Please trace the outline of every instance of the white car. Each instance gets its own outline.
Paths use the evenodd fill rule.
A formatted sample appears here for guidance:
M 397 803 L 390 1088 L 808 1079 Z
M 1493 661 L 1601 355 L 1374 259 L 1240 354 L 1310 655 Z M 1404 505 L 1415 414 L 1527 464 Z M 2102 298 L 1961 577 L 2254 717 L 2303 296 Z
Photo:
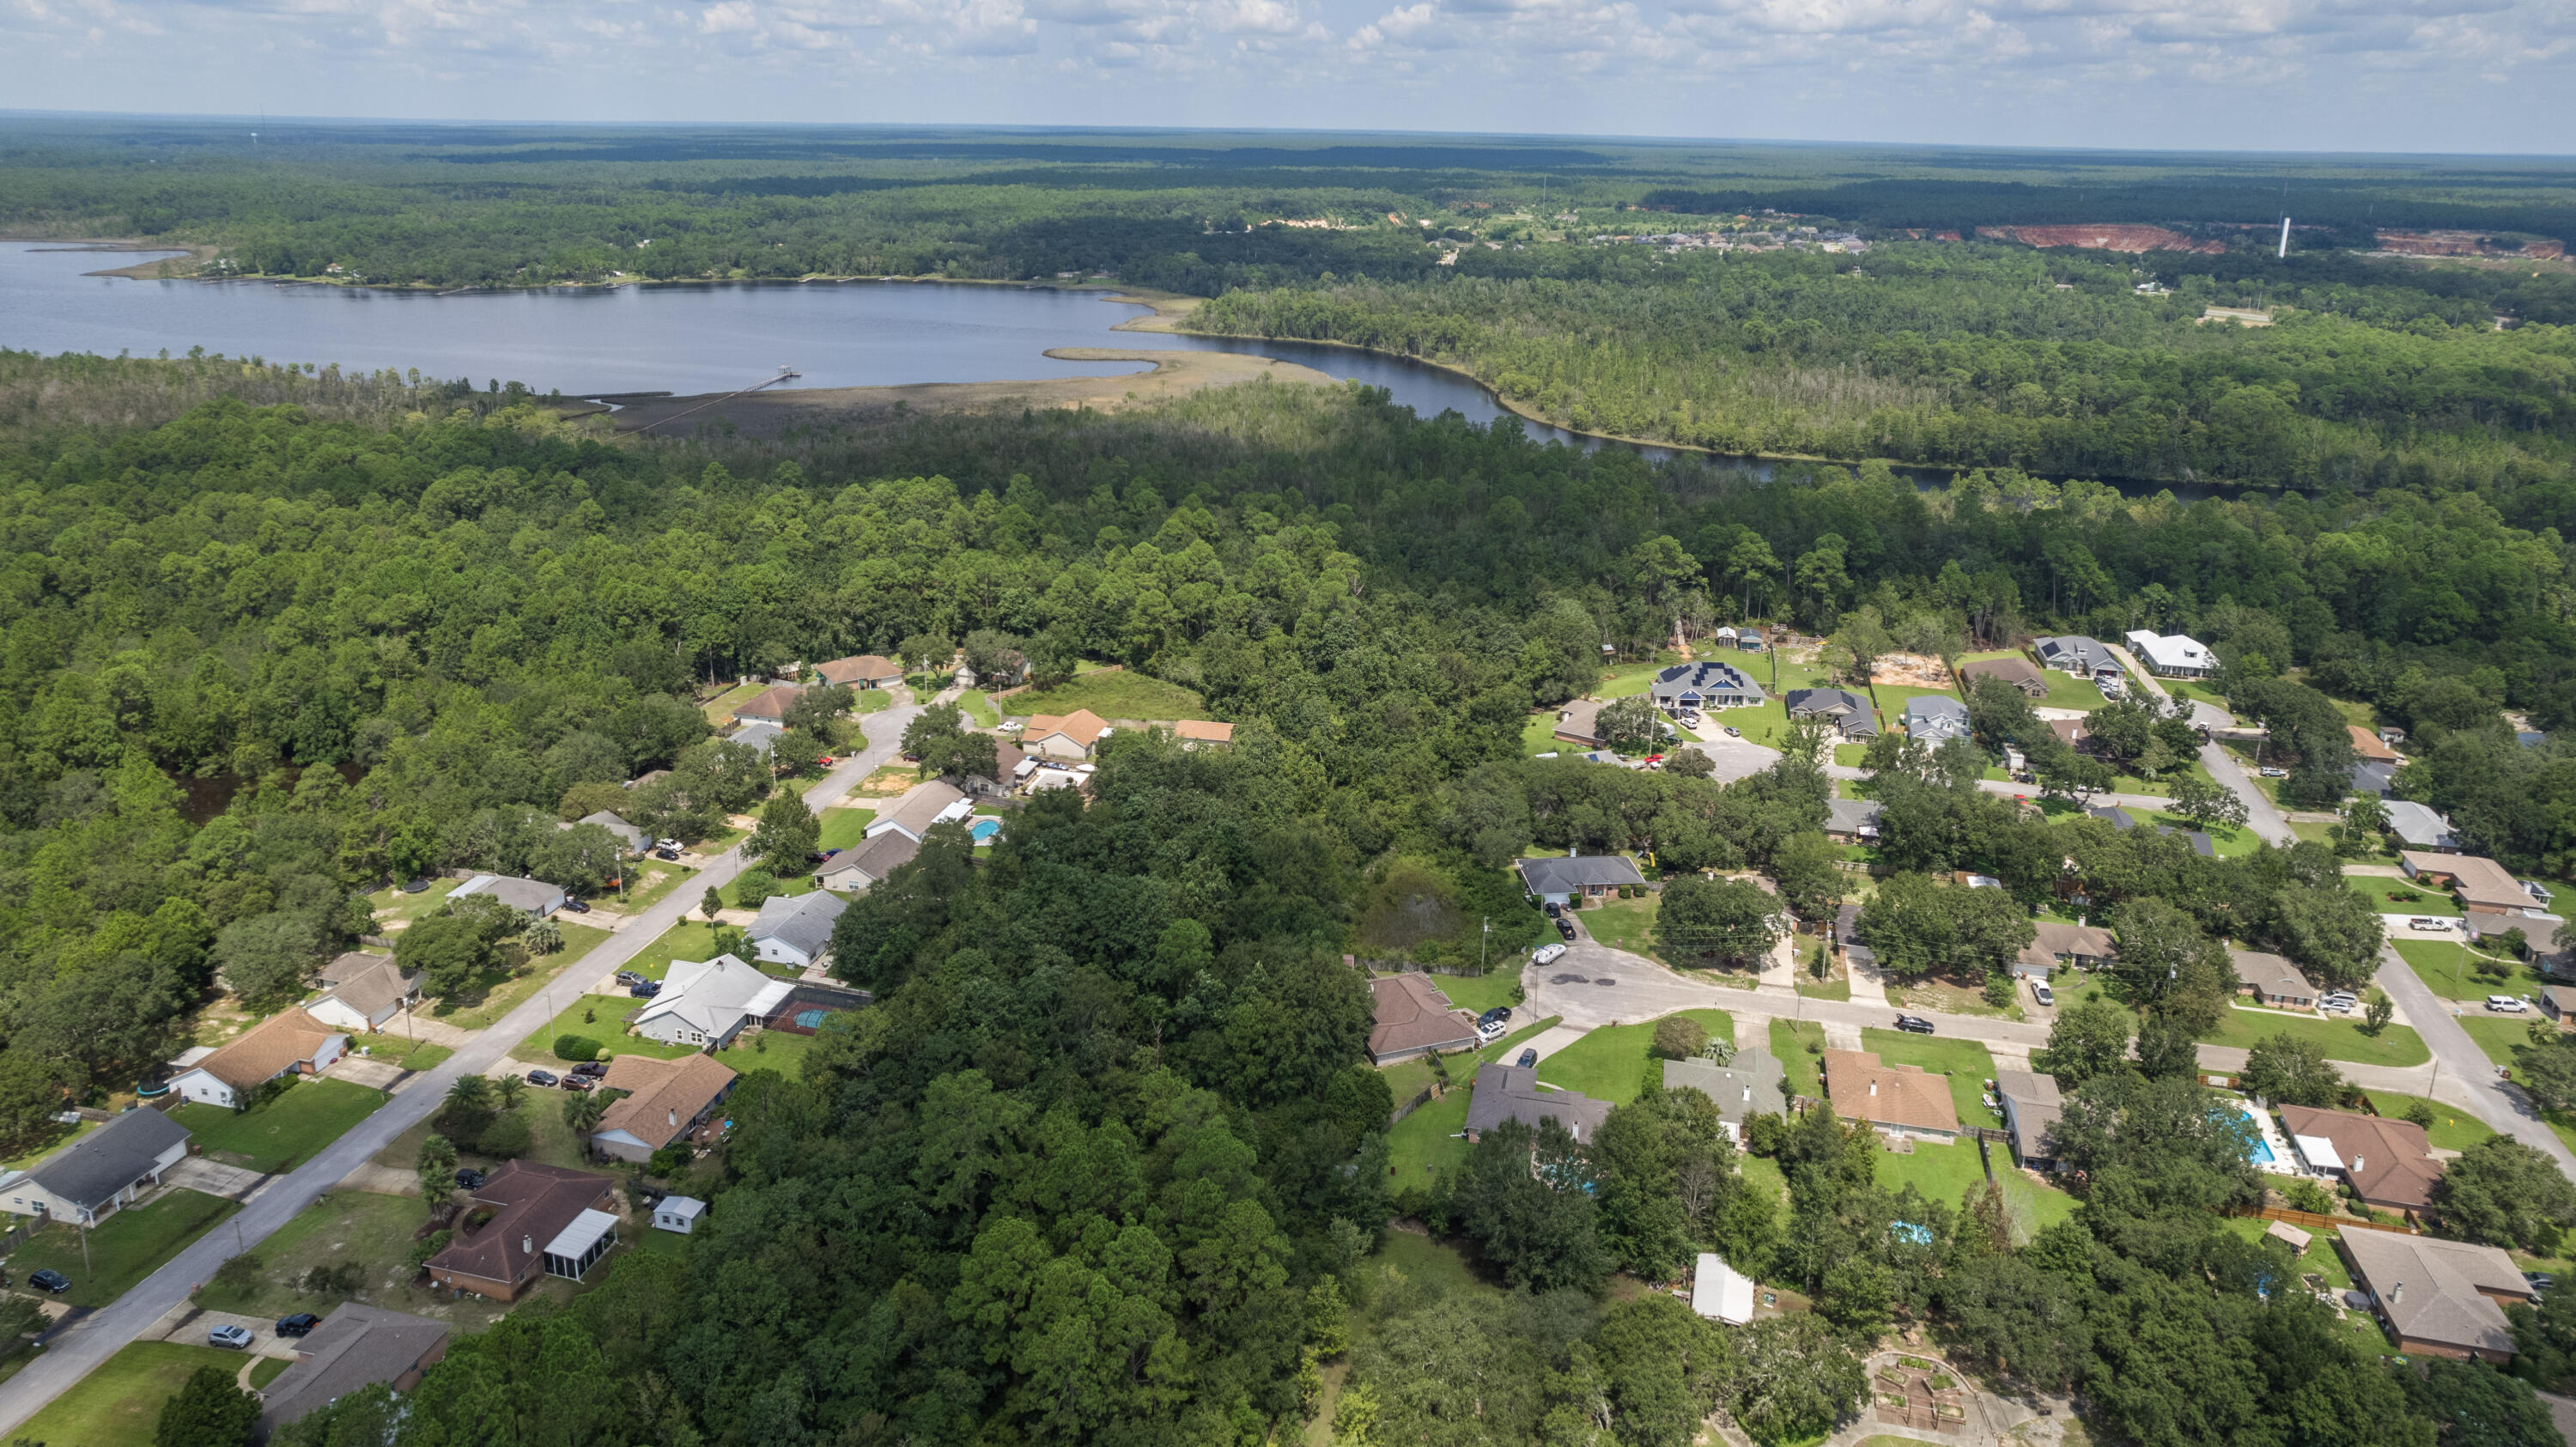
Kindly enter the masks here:
M 2412 917 L 2407 924 L 2409 928 L 2418 931 L 2451 931 L 2461 922 L 2441 917 Z
M 1501 1037 L 1508 1029 L 1508 1021 L 1496 1020 L 1479 1024 L 1476 1029 L 1476 1034 L 1480 1043 L 1489 1043 Z
M 2524 1013 L 2528 1007 L 2521 999 L 2508 995 L 2488 995 L 2485 1002 L 2490 1011 L 2502 1013 Z
M 2031 983 L 2032 992 L 2037 1004 L 2054 1007 L 2054 998 L 2053 991 L 2047 982 L 2034 979 Z
M 1531 957 L 1531 963 L 1538 965 L 1546 965 L 1565 955 L 1568 947 L 1561 942 L 1546 945 L 1534 952 Z

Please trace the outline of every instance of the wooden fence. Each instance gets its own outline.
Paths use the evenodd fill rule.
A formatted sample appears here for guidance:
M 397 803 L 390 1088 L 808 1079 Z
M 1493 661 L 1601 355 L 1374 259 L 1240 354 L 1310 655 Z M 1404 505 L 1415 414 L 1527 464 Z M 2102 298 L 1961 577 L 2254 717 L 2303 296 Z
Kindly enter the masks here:
M 2240 1207 L 2225 1209 L 2220 1214 L 2280 1221 L 2312 1230 L 2329 1228 L 2342 1229 L 2365 1229 L 2410 1234 L 2421 1234 L 2419 1228 L 2406 1224 L 2392 1224 L 2337 1215 L 2330 1215 L 2277 1207 Z
M 1435 1086 L 1425 1086 L 1414 1098 L 1395 1108 L 1388 1120 L 1389 1130 L 1434 1098 Z

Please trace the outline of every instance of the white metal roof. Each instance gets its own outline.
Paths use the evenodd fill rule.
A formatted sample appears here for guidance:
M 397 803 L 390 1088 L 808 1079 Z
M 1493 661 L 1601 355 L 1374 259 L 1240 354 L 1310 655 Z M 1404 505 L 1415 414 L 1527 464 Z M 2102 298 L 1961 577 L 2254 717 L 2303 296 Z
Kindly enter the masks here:
M 1752 1319 L 1754 1308 L 1754 1282 L 1732 1269 L 1715 1253 L 1700 1253 L 1695 1264 L 1692 1308 L 1700 1315 L 1733 1324 L 1744 1324 Z
M 567 1259 L 578 1260 L 596 1244 L 614 1231 L 619 1222 L 617 1215 L 594 1209 L 586 1209 L 544 1246 L 544 1253 Z
M 2302 1157 L 2312 1168 L 2326 1170 L 2344 1170 L 2345 1166 L 2331 1140 L 2323 1136 L 2299 1135 L 2293 1138 L 2294 1145 Z
M 692 1219 L 704 1213 L 707 1208 L 705 1202 L 699 1199 L 682 1196 L 670 1196 L 665 1198 L 656 1209 L 658 1214 L 670 1215 L 684 1219 Z

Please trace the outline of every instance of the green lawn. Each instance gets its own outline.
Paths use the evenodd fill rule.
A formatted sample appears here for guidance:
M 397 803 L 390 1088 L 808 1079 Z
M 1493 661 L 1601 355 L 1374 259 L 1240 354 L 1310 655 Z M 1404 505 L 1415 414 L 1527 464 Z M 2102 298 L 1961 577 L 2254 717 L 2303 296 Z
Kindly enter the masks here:
M 160 1410 L 198 1368 L 210 1365 L 237 1372 L 242 1362 L 242 1353 L 209 1347 L 166 1342 L 137 1342 L 126 1346 L 21 1425 L 14 1435 L 17 1440 L 67 1447 L 153 1447 Z
M 1972 1140 L 1937 1145 L 1917 1141 L 1910 1155 L 1881 1151 L 1875 1159 L 1875 1177 L 1879 1185 L 1892 1191 L 1910 1183 L 1930 1201 L 1957 1209 L 1972 1190 L 1981 1195 L 1986 1179 L 1977 1146 Z M 2027 1242 L 2032 1236 L 2071 1215 L 2077 1202 L 2066 1192 L 2036 1184 L 2011 1166 L 2008 1147 L 1995 1145 L 1996 1182 L 2001 1185 L 2016 1242 Z
M 1650 893 L 1644 897 L 1621 900 L 1615 898 L 1598 908 L 1586 908 L 1577 915 L 1586 930 L 1599 943 L 1654 959 L 1660 959 L 1653 947 L 1652 933 L 1660 901 L 1660 893 Z
M 2173 697 L 2202 701 L 2223 709 L 2228 707 L 2225 697 L 2202 681 L 2178 678 L 2160 678 L 2156 681 Z
M 49 1120 L 35 1142 L 19 1154 L 0 1161 L 0 1172 L 24 1169 L 58 1150 L 69 1146 L 102 1126 L 105 1122 L 83 1121 L 76 1125 L 66 1126 Z
M 256 1282 L 246 1290 L 209 1282 L 198 1287 L 192 1299 L 202 1309 L 275 1317 L 301 1311 L 323 1313 L 349 1297 L 339 1292 L 310 1293 L 301 1285 L 309 1268 L 355 1261 L 368 1267 L 369 1277 L 359 1293 L 383 1305 L 382 1293 L 408 1285 L 401 1268 L 428 1210 L 418 1197 L 339 1189 L 301 1211 L 254 1249 L 261 1265 Z
M 1444 1062 L 1451 1085 L 1445 1097 L 1429 1102 L 1397 1124 L 1388 1134 L 1391 1189 L 1414 1185 L 1429 1186 L 1437 1172 L 1463 1161 L 1469 1146 L 1457 1136 L 1463 1131 L 1474 1077 L 1480 1065 L 1514 1059 L 1527 1042 L 1559 1022 L 1552 1016 L 1525 1024 L 1489 1046 L 1447 1057 Z M 1427 1064 L 1423 1076 L 1396 1095 L 1397 1105 L 1412 1097 L 1429 1077 Z M 1391 1086 L 1397 1077 L 1390 1073 Z
M 695 877 L 696 871 L 678 863 L 647 858 L 628 862 L 626 866 L 626 888 L 623 895 L 611 894 L 602 897 L 602 902 L 613 904 L 623 912 L 632 915 L 649 908 Z
M 41 1228 L 10 1256 L 12 1270 L 20 1277 L 47 1267 L 61 1272 L 75 1283 L 63 1298 L 74 1306 L 95 1308 L 107 1305 L 240 1207 L 231 1200 L 174 1187 L 145 1204 L 118 1211 L 87 1232 L 88 1265 L 84 1265 L 82 1235 L 72 1225 L 60 1222 Z
M 574 963 L 611 936 L 609 931 L 594 926 L 566 923 L 559 918 L 564 944 L 561 951 L 532 960 L 526 970 L 517 976 L 489 975 L 477 985 L 479 993 L 435 1002 L 432 1014 L 445 1022 L 466 1030 L 484 1029 L 544 987 L 555 974 Z
M 967 719 L 976 726 L 988 729 L 997 728 L 1000 722 L 1000 715 L 982 691 L 969 689 L 962 692 L 956 702 Z
M 1105 719 L 1129 719 L 1158 722 L 1203 717 L 1203 701 L 1198 693 L 1130 670 L 1090 672 L 1058 687 L 1019 694 L 1008 700 L 1013 716 L 1062 715 L 1085 709 Z
M 2457 1022 L 2479 1046 L 2493 1064 L 2502 1067 L 2513 1066 L 2515 1048 L 2529 1045 L 2527 1021 L 2536 1017 L 2532 1015 L 2518 1016 L 2489 1015 L 2477 1010 L 2464 1012 Z
M 2432 992 L 2448 1000 L 2468 1002 L 2474 1007 L 2489 994 L 2529 995 L 2535 998 L 2550 982 L 2525 961 L 2458 942 L 2403 940 L 2393 942 L 2401 957 Z M 2481 975 L 2482 968 L 2495 973 Z
M 555 1039 L 564 1034 L 581 1035 L 599 1043 L 607 1054 L 638 1054 L 666 1060 L 700 1053 L 700 1046 L 668 1045 L 626 1034 L 623 1016 L 647 1003 L 624 995 L 585 994 L 573 1000 L 567 1007 L 532 1035 L 519 1052 L 519 1059 L 544 1060 L 552 1058 Z
M 703 710 L 709 722 L 719 727 L 732 717 L 734 707 L 756 696 L 767 688 L 767 684 L 756 681 L 738 685 L 719 694 L 704 705 Z
M 790 1080 L 800 1079 L 805 1058 L 813 1047 L 815 1037 L 784 1031 L 760 1030 L 738 1037 L 734 1045 L 719 1053 L 719 1060 L 741 1075 L 761 1070 L 774 1070 Z
M 2217 1030 L 2199 1037 L 2205 1043 L 2248 1049 L 2259 1040 L 2281 1033 L 2323 1044 L 2330 1059 L 2366 1064 L 2403 1067 L 2424 1064 L 2432 1057 L 2413 1028 L 2391 1023 L 2377 1038 L 2362 1033 L 2357 1022 L 2273 1013 L 2231 1007 Z
M 195 1144 L 228 1162 L 266 1174 L 284 1171 L 317 1153 L 386 1103 L 384 1093 L 343 1080 L 304 1080 L 265 1105 L 244 1114 L 221 1106 L 193 1103 L 178 1107 L 171 1116 L 193 1134 Z
M 1819 1023 L 1774 1019 L 1771 1026 L 1771 1051 L 1780 1063 L 1792 1094 L 1821 1099 L 1823 1093 L 1820 1081 L 1820 1058 L 1807 1050 L 1809 1042 L 1821 1045 L 1824 1039 L 1822 1027 Z
M 625 968 L 655 980 L 664 979 L 671 964 L 678 960 L 703 961 L 714 957 L 714 927 L 702 921 L 684 921 L 668 930 L 631 959 Z
M 389 886 L 370 895 L 369 901 L 379 925 L 397 921 L 409 921 L 437 911 L 444 903 L 448 893 L 460 880 L 432 876 L 427 889 L 417 894 L 410 894 Z
M 1515 1005 L 1519 984 L 1520 957 L 1514 956 L 1500 962 L 1483 976 L 1458 976 L 1439 974 L 1429 976 L 1431 983 L 1443 993 L 1455 1007 L 1479 1014 L 1492 1007 Z
M 2100 708 L 2106 702 L 2099 690 L 2089 682 L 2059 671 L 2043 668 L 2039 671 L 2049 687 L 2047 696 L 2033 701 L 2034 706 L 2089 711 Z M 1960 665 L 2001 658 L 2016 658 L 2028 662 L 2030 656 L 2019 650 L 2000 650 L 1961 655 L 1957 661 Z
M 1535 757 L 1542 754 L 1566 752 L 1574 747 L 1554 738 L 1553 732 L 1557 719 L 1555 710 L 1542 710 L 1531 715 L 1525 720 L 1522 730 L 1522 749 L 1524 757 Z
M 833 852 L 854 847 L 863 842 L 865 829 L 877 817 L 874 808 L 827 808 L 820 817 L 820 833 L 817 849 L 824 852 Z
M 891 691 L 883 689 L 860 689 L 855 692 L 852 713 L 862 715 L 883 711 L 893 706 L 893 696 Z
M 2001 1128 L 2001 1118 L 1983 1104 L 1984 1081 L 1992 1078 L 1994 1067 L 1990 1054 L 1983 1045 L 1972 1041 L 1924 1036 L 1870 1027 L 1862 1032 L 1864 1046 L 1888 1065 L 1916 1065 L 1931 1073 L 1946 1074 L 1960 1123 Z
M 2368 1097 L 2381 1116 L 2401 1119 L 2410 1105 L 2420 1102 L 2429 1106 L 2434 1113 L 2434 1123 L 2426 1130 L 2429 1143 L 2438 1149 L 2465 1150 L 2497 1132 L 2471 1114 L 2447 1103 L 2411 1095 L 2373 1090 Z
M 2379 913 L 2459 918 L 2463 912 L 2456 900 L 2447 892 L 2420 887 L 2403 878 L 2384 876 L 2346 875 L 2347 885 L 2368 899 Z
M 432 1043 L 414 1044 L 401 1058 L 398 1063 L 404 1070 L 416 1072 L 429 1070 L 444 1062 L 453 1055 L 453 1049 L 447 1045 Z
M 1637 1098 L 1650 1069 L 1657 1069 L 1650 1062 L 1654 1022 L 1603 1027 L 1588 1032 L 1580 1041 L 1545 1058 L 1538 1069 L 1542 1083 L 1623 1105 Z M 1721 1010 L 1696 1009 L 1677 1012 L 1704 1025 L 1713 1036 L 1735 1040 L 1732 1018 Z

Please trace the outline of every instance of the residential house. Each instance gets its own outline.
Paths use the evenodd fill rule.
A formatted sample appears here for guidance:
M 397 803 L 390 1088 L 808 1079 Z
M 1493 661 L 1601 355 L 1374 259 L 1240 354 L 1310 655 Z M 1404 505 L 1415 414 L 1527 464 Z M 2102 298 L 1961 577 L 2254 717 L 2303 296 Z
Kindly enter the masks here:
M 825 889 L 799 897 L 773 896 L 765 900 L 747 935 L 758 959 L 805 969 L 819 962 L 828 952 L 833 926 L 850 901 Z
M 1993 1080 L 2016 1164 L 2031 1169 L 2055 1169 L 2056 1160 L 2049 1130 L 2062 1116 L 2063 1096 L 2053 1075 L 1998 1067 Z
M 618 1200 L 613 1177 L 514 1159 L 469 1193 L 449 1246 L 428 1260 L 427 1271 L 435 1284 L 459 1294 L 471 1293 L 502 1302 L 515 1300 L 542 1274 L 577 1280 L 615 1244 Z
M 1026 752 L 1010 742 L 995 738 L 996 767 L 993 776 L 968 775 L 965 780 L 965 789 L 969 795 L 980 798 L 996 798 L 1010 793 L 1016 784 L 1036 767 Z
M 2388 819 L 2387 832 L 2399 840 L 2403 848 L 2434 853 L 2454 854 L 2460 852 L 2460 843 L 2446 817 L 2426 805 L 2415 801 L 2391 799 L 2382 803 Z
M 349 1037 L 345 1031 L 333 1030 L 300 1008 L 289 1008 L 173 1076 L 169 1088 L 183 1099 L 234 1108 L 269 1080 L 288 1074 L 318 1075 L 346 1053 Z
M 1488 1063 L 1478 1067 L 1464 1133 L 1470 1144 L 1506 1121 L 1518 1121 L 1536 1130 L 1542 1121 L 1553 1118 L 1580 1143 L 1589 1144 L 1612 1108 L 1611 1102 L 1592 1099 L 1578 1092 L 1539 1089 L 1535 1069 Z
M 711 1131 L 718 1110 L 734 1088 L 737 1073 L 708 1055 L 693 1055 L 667 1061 L 631 1052 L 616 1055 L 599 1087 L 630 1093 L 609 1103 L 589 1138 L 592 1151 L 601 1158 L 643 1163 L 670 1143 Z
M 2576 976 L 2576 962 L 2570 961 L 2570 946 L 2576 942 L 2566 936 L 2564 919 L 2554 914 L 2507 914 L 2484 910 L 2465 910 L 2462 923 L 2470 940 L 2486 942 L 2519 930 L 2523 943 L 2513 953 L 2537 967 L 2542 973 L 2554 976 Z
M 2277 1112 L 2296 1152 L 2311 1169 L 2338 1174 L 2372 1208 L 2401 1212 L 2425 1212 L 2432 1207 L 2434 1186 L 2444 1174 L 2445 1162 L 2434 1157 L 2424 1128 L 2408 1120 L 2285 1104 Z
M 1556 723 L 1550 735 L 1553 739 L 1588 749 L 1600 747 L 1602 741 L 1598 735 L 1597 716 L 1607 701 L 1580 697 L 1570 701 L 1558 710 Z
M 535 919 L 547 918 L 561 908 L 567 896 L 564 888 L 525 877 L 503 876 L 485 873 L 476 875 L 453 888 L 447 897 L 451 900 L 479 895 L 495 899 Z
M 2368 1295 L 2399 1350 L 2410 1354 L 2483 1359 L 2500 1366 L 2510 1363 L 2516 1347 L 2504 1305 L 2536 1302 L 2538 1293 L 2509 1254 L 2498 1248 L 2395 1232 L 2361 1230 L 2342 1232 L 2339 1239 L 2355 1285 Z
M 1828 1049 L 1823 1052 L 1824 1087 L 1837 1116 L 1860 1120 L 1889 1133 L 1943 1140 L 1955 1139 L 1961 1127 L 1946 1076 L 1930 1074 L 1915 1066 L 1886 1066 L 1875 1052 Z
M 2258 1003 L 2272 1008 L 2314 1011 L 2319 992 L 2293 962 L 2281 955 L 2231 947 L 2227 952 L 2239 981 L 2238 992 L 2253 995 Z
M 826 862 L 816 867 L 812 877 L 819 888 L 845 894 L 863 892 L 915 857 L 921 847 L 919 839 L 905 832 L 888 831 L 853 847 L 835 852 Z
M 2410 878 L 2427 887 L 2448 888 L 2464 910 L 2474 909 L 2507 914 L 2531 914 L 2545 911 L 2546 901 L 2491 858 L 2408 849 L 2399 852 L 2400 868 Z
M 1086 708 L 1067 715 L 1035 715 L 1028 719 L 1021 735 L 1021 747 L 1028 753 L 1061 760 L 1089 760 L 1100 742 L 1114 731 L 1109 724 Z
M 2071 749 L 2086 753 L 2093 752 L 2086 746 L 2091 736 L 2083 718 L 2047 719 L 2042 721 L 2045 727 L 2062 743 Z
M 1665 667 L 1648 684 L 1648 693 L 1657 708 L 1672 714 L 1756 706 L 1767 700 L 1764 690 L 1744 670 L 1724 662 L 1702 661 Z M 1754 637 L 1750 646 L 1759 648 L 1759 637 Z
M 724 742 L 742 745 L 765 757 L 772 756 L 776 742 L 786 731 L 781 725 L 765 721 L 756 721 L 740 725 Z
M 1742 1128 L 1747 1117 L 1758 1113 L 1787 1116 L 1787 1099 L 1782 1089 L 1783 1071 L 1777 1060 L 1761 1047 L 1747 1047 L 1741 1050 L 1724 1066 L 1705 1059 L 1666 1060 L 1662 1067 L 1663 1086 L 1668 1090 L 1687 1088 L 1701 1090 L 1717 1107 L 1729 1135 L 1739 1146 L 1743 1144 Z
M 451 1329 L 446 1322 L 346 1301 L 331 1312 L 303 1338 L 293 1341 L 294 1362 L 257 1394 L 263 1406 L 254 1435 L 259 1440 L 346 1395 L 380 1383 L 397 1393 L 409 1392 L 446 1353 Z
M 2183 829 L 2176 826 L 2159 824 L 2153 827 L 2159 836 L 2171 837 L 2179 835 L 2189 843 L 2195 853 L 2205 858 L 2216 858 L 2214 842 L 2204 831 Z M 2085 812 L 2092 817 L 2104 820 L 2123 833 L 2141 826 L 2141 821 L 2122 806 L 2088 806 Z
M 0 1198 L 10 1212 L 91 1226 L 159 1184 L 164 1173 L 186 1156 L 190 1132 L 158 1109 L 140 1108 L 127 1111 L 64 1149 L 27 1168 L 0 1175 Z
M 1866 699 L 1850 691 L 1836 688 L 1791 689 L 1783 696 L 1787 715 L 1791 720 L 1819 720 L 1830 724 L 1846 739 L 1872 738 L 1877 736 L 1875 713 Z
M 765 1019 L 793 988 L 788 982 L 773 980 L 739 958 L 727 953 L 705 962 L 678 961 L 669 966 L 661 991 L 628 1018 L 636 1034 L 664 1044 L 725 1047 L 743 1030 Z
M 614 812 L 602 810 L 581 817 L 576 823 L 597 825 L 617 837 L 629 852 L 640 854 L 649 846 L 651 840 L 642 829 L 628 822 Z
M 2560 1025 L 2562 1032 L 2576 1028 L 2576 989 L 2565 986 L 2549 986 L 2543 988 L 2537 997 L 2541 1012 Z
M 2086 635 L 2044 636 L 2033 641 L 2032 648 L 2040 667 L 2088 678 L 2120 675 L 2120 666 L 2106 645 Z
M 2016 656 L 1972 661 L 1960 665 L 1958 670 L 1963 691 L 1972 688 L 1976 680 L 1983 678 L 1995 678 L 2012 686 L 2034 700 L 2045 698 L 2049 688 L 2042 671 L 2025 659 Z
M 1828 799 L 1828 817 L 1824 825 L 1824 832 L 1831 841 L 1844 844 L 1874 843 L 1878 839 L 1880 821 L 1884 812 L 1884 805 L 1874 800 L 1836 799 Z
M 1696 1314 L 1732 1325 L 1747 1325 L 1754 1317 L 1755 1283 L 1732 1268 L 1717 1254 L 1704 1252 L 1697 1255 L 1693 1279 L 1692 1306 Z
M 2349 789 L 2352 794 L 2385 797 L 2393 790 L 2397 764 L 2384 761 L 2358 761 L 2352 766 L 2349 778 Z
M 816 666 L 815 672 L 828 685 L 861 690 L 886 688 L 901 682 L 903 671 L 895 662 L 876 655 L 861 655 L 824 662 Z
M 354 952 L 342 954 L 325 966 L 321 973 L 322 993 L 302 1008 L 325 1026 L 351 1033 L 373 1033 L 381 1030 L 403 1011 L 418 1002 L 421 976 L 417 971 L 403 971 L 389 954 Z
M 1234 727 L 1232 723 L 1201 720 L 1179 720 L 1172 726 L 1175 737 L 1181 741 L 1184 751 L 1203 747 L 1228 747 L 1233 741 Z
M 2117 945 L 2110 932 L 2098 927 L 2052 921 L 2035 922 L 2033 940 L 2017 954 L 2012 971 L 2016 978 L 2048 978 L 2056 967 L 2070 966 L 2091 972 L 2118 958 Z
M 1620 887 L 1645 883 L 1634 863 L 1623 855 L 1578 856 L 1520 859 L 1518 866 L 1526 889 L 1543 903 L 1563 904 L 1576 895 L 1601 896 Z
M 1875 967 L 1874 952 L 1860 940 L 1857 923 L 1862 911 L 1858 902 L 1847 902 L 1839 907 L 1833 929 L 1834 949 L 1845 961 L 1848 970 L 1857 976 L 1865 967 Z
M 1945 695 L 1919 694 L 1908 699 L 1902 714 L 1902 720 L 1908 737 L 1932 746 L 1951 739 L 1968 737 L 1971 731 L 1968 712 L 1962 700 Z
M 653 1207 L 652 1223 L 655 1228 L 684 1235 L 693 1234 L 696 1225 L 706 1213 L 707 1203 L 701 1199 L 684 1196 L 666 1196 Z
M 2207 647 L 2184 635 L 2156 635 L 2151 630 L 2130 630 L 2124 636 L 2134 656 L 2142 660 L 2149 671 L 2160 676 L 2195 678 L 2208 676 L 2216 671 L 2218 663 Z
M 809 1036 L 818 1033 L 829 1016 L 866 1008 L 873 1003 L 871 992 L 817 981 L 795 981 L 788 995 L 777 1004 L 762 1023 L 762 1029 Z
M 2377 734 L 2359 725 L 2348 725 L 2347 729 L 2355 755 L 2365 761 L 2394 763 L 2401 762 L 2401 756 Z
M 1375 1009 L 1368 1045 L 1373 1063 L 1381 1066 L 1424 1055 L 1472 1048 L 1478 1043 L 1475 1014 L 1454 1006 L 1425 973 L 1406 972 L 1370 980 Z
M 971 801 L 963 790 L 943 780 L 930 780 L 917 785 L 903 796 L 895 808 L 870 821 L 864 832 L 864 838 L 871 841 L 888 834 L 901 834 L 917 844 L 924 842 L 930 829 L 938 824 L 961 821 L 972 813 Z
M 732 712 L 735 719 L 744 723 L 766 723 L 784 726 L 788 711 L 806 690 L 794 685 L 779 685 L 767 689 L 735 706 Z

